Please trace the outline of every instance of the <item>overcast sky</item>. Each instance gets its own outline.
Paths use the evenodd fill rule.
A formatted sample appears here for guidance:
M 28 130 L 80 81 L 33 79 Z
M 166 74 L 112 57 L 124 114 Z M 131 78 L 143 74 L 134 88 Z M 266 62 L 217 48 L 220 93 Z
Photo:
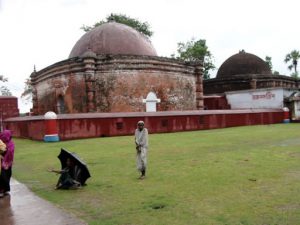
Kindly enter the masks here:
M 0 0 L 0 73 L 9 79 L 8 86 L 16 97 L 20 97 L 24 87 L 24 80 L 30 76 L 35 64 L 38 71 L 59 61 L 66 59 L 75 43 L 84 33 L 80 28 L 83 24 L 92 25 L 96 22 L 103 19 L 111 13 L 122 13 L 150 24 L 154 34 L 151 41 L 159 56 L 169 56 L 176 52 L 177 42 L 186 42 L 193 37 L 197 39 L 206 39 L 209 48 L 214 57 L 214 62 L 217 68 L 229 57 L 243 48 L 247 53 L 252 53 L 264 59 L 267 55 L 272 57 L 273 68 L 281 74 L 288 75 L 292 74 L 287 69 L 287 65 L 283 62 L 285 55 L 295 49 L 300 50 L 299 22 L 300 18 L 300 4 L 298 0 L 225 0 L 151 0 L 33 0 Z M 28 111 L 31 106 L 18 102 L 21 112 Z M 217 73 L 216 69 L 213 76 Z

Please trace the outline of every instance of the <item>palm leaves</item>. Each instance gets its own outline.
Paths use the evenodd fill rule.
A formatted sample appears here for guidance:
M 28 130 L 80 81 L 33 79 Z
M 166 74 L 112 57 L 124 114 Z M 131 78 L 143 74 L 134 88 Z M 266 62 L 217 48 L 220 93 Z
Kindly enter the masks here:
M 290 70 L 294 69 L 294 73 L 292 74 L 298 75 L 297 68 L 298 60 L 300 59 L 300 55 L 299 51 L 295 50 L 292 51 L 288 54 L 286 56 L 284 62 L 286 63 L 290 63 L 292 64 L 288 65 L 288 69 Z

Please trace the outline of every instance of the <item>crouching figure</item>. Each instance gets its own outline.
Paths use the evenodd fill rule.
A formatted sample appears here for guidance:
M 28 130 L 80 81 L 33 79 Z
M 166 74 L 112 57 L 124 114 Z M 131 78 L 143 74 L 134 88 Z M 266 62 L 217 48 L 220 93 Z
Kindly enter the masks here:
M 61 170 L 57 170 L 51 169 L 47 170 L 50 172 L 53 172 L 57 174 L 60 174 L 56 187 L 56 189 L 76 189 L 81 187 L 80 178 L 81 170 L 75 163 L 71 158 L 67 158 L 66 163 L 66 167 Z

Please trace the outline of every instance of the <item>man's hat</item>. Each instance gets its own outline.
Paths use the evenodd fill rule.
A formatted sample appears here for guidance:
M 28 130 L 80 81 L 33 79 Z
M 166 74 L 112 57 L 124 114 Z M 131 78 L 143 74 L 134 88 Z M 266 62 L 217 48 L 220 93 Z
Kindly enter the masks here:
M 144 125 L 144 121 L 138 121 L 137 125 Z

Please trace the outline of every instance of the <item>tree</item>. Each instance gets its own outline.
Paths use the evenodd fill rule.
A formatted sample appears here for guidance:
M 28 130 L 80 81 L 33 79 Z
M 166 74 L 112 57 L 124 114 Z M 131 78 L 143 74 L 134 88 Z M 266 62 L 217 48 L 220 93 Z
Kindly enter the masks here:
M 267 56 L 265 58 L 266 65 L 267 64 L 271 71 L 273 75 L 279 75 L 279 72 L 274 70 L 273 71 L 272 58 L 273 57 Z
M 286 56 L 284 60 L 285 63 L 291 63 L 288 67 L 289 71 L 290 70 L 294 69 L 294 71 L 293 75 L 296 76 L 298 75 L 297 66 L 299 58 L 300 60 L 300 55 L 299 51 L 295 50 L 292 51 L 288 54 Z
M 25 99 L 25 103 L 28 104 L 26 103 L 31 102 L 32 98 L 32 92 L 33 90 L 30 79 L 28 77 L 25 81 L 25 87 L 23 93 L 22 92 L 21 97 L 24 101 Z
M 272 63 L 272 57 L 268 56 L 266 56 L 265 59 L 265 61 L 269 67 L 272 72 L 272 66 L 273 68 Z
M 7 88 L 9 87 L 3 86 L 0 87 L 1 95 L 4 96 L 12 96 L 12 94 L 10 90 Z
M 190 39 L 192 40 L 185 43 L 179 41 L 177 50 L 178 56 L 177 58 L 188 62 L 195 62 L 199 60 L 203 60 L 203 64 L 204 70 L 203 75 L 204 79 L 209 79 L 210 75 L 209 71 L 215 69 L 215 66 L 212 59 L 213 57 L 206 44 L 206 40 L 204 39 L 195 40 L 194 38 Z
M 2 96 L 12 96 L 12 94 L 10 90 L 8 89 L 9 88 L 3 85 L 0 86 L 0 91 Z M 0 81 L 3 83 L 8 81 L 8 78 L 7 78 L 2 75 L 0 75 Z
M 299 75 L 297 71 L 296 73 L 292 73 L 291 76 L 292 77 L 298 79 L 299 77 Z
M 142 22 L 136 19 L 130 17 L 123 14 L 114 14 L 112 13 L 103 20 L 97 22 L 92 26 L 83 25 L 81 28 L 83 30 L 86 32 L 87 32 L 98 26 L 108 22 L 114 21 L 119 23 L 127 25 L 142 33 L 148 37 L 150 37 L 153 35 L 153 31 L 150 30 L 150 25 L 146 22 Z

